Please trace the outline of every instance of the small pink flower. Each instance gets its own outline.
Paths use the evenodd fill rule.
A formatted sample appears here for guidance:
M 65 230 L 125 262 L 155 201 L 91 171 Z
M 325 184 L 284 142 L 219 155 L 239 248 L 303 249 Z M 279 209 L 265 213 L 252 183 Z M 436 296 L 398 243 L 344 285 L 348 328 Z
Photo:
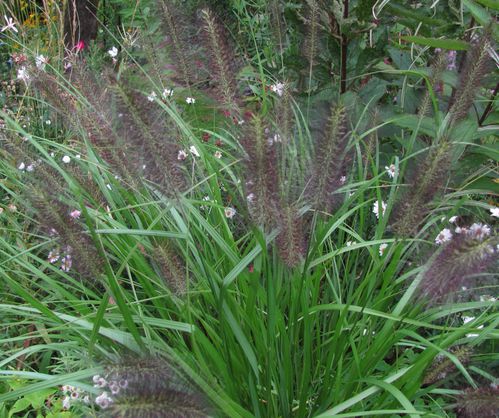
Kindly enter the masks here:
M 79 219 L 81 215 L 81 211 L 74 209 L 76 210 L 71 211 L 70 213 L 70 217 L 73 219 Z
M 75 49 L 77 52 L 81 51 L 85 48 L 85 44 L 83 40 L 81 40 L 76 44 Z

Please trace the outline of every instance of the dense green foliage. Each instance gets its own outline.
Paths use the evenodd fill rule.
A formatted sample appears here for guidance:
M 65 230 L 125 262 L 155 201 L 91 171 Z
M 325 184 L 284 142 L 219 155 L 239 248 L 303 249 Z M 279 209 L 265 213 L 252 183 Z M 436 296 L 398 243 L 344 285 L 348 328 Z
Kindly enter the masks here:
M 0 294 L 0 417 L 298 417 L 497 417 L 498 403 L 497 219 L 499 215 L 497 67 L 496 0 L 401 1 L 343 0 L 101 1 L 97 39 L 64 51 L 64 3 L 46 0 L 36 5 L 17 0 L 1 3 L 0 66 Z

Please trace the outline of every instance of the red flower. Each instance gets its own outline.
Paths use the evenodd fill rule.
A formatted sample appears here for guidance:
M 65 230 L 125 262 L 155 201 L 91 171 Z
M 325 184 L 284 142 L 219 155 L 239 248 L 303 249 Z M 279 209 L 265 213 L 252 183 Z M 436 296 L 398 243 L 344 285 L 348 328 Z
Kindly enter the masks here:
M 205 132 L 204 134 L 203 132 L 202 139 L 204 142 L 208 142 L 211 136 L 209 133 Z
M 81 40 L 76 44 L 75 49 L 77 52 L 81 51 L 85 48 L 85 44 L 83 40 Z

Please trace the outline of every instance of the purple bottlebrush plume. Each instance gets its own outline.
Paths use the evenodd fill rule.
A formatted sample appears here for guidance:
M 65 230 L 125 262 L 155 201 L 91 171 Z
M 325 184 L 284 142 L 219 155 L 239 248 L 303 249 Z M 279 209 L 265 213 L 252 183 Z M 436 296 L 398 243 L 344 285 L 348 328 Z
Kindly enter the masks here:
M 499 418 L 499 389 L 495 386 L 491 387 L 482 387 L 475 389 L 467 389 L 463 391 L 461 395 L 458 396 L 457 404 L 457 408 L 460 418 Z
M 108 87 L 112 84 L 112 78 L 106 73 L 101 77 L 97 78 L 89 69 L 74 65 L 70 81 L 74 90 L 70 92 L 65 86 L 68 81 L 40 70 L 34 78 L 33 85 L 44 98 L 61 115 L 66 126 L 73 129 L 75 133 L 84 135 L 93 146 L 94 150 L 125 183 L 134 185 L 136 177 L 130 168 L 132 159 L 128 158 L 128 145 L 124 141 L 122 136 L 116 129 L 115 122 L 117 118 L 114 112 L 112 95 Z M 82 136 L 79 141 L 83 142 Z
M 450 124 L 453 124 L 465 118 L 474 101 L 477 92 L 485 76 L 490 70 L 489 65 L 491 61 L 489 54 L 493 50 L 492 27 L 489 26 L 481 37 L 471 44 L 471 49 L 467 54 L 463 70 L 460 75 L 459 83 L 455 93 L 452 106 L 449 111 L 451 117 Z
M 236 76 L 238 72 L 238 66 L 234 51 L 234 47 L 230 41 L 229 35 L 226 30 L 208 7 L 201 10 L 200 15 L 203 32 L 203 39 L 205 47 L 209 60 L 209 68 L 212 76 L 215 81 L 216 97 L 226 111 L 238 116 L 241 112 L 237 96 L 237 83 Z
M 470 228 L 458 230 L 444 245 L 441 251 L 431 262 L 425 272 L 420 285 L 420 297 L 430 304 L 435 304 L 450 301 L 463 286 L 468 284 L 470 276 L 482 273 L 492 264 L 497 261 L 499 251 L 497 247 L 499 241 L 497 236 L 490 236 L 490 229 L 487 225 L 473 224 Z
M 363 164 L 367 173 L 368 167 L 371 161 L 374 161 L 374 157 L 378 142 L 378 131 L 374 129 L 366 138 L 364 142 L 363 159 Z M 368 130 L 372 129 L 378 125 L 380 120 L 379 116 L 379 112 L 376 108 L 369 112 L 370 114 L 368 126 Z
M 152 257 L 156 264 L 158 265 L 161 276 L 166 284 L 172 291 L 174 293 L 179 296 L 185 293 L 186 289 L 186 269 L 185 264 L 178 254 L 174 247 L 170 243 L 161 242 L 154 246 Z
M 137 176 L 141 175 L 145 179 L 155 184 L 163 194 L 169 197 L 174 197 L 186 187 L 186 182 L 181 162 L 178 158 L 179 145 L 176 139 L 177 132 L 175 127 L 168 125 L 166 117 L 159 108 L 151 107 L 151 103 L 144 94 L 135 91 L 124 83 L 115 83 L 112 87 L 115 98 L 115 103 L 120 116 L 116 123 L 116 130 L 121 136 L 128 147 L 128 158 L 134 160 L 131 164 Z
M 283 54 L 284 50 L 286 46 L 286 37 L 287 33 L 286 22 L 284 15 L 283 5 L 280 0 L 270 0 L 268 3 L 268 14 L 270 18 L 270 23 L 274 44 L 277 48 L 280 54 Z
M 332 108 L 326 126 L 315 147 L 315 155 L 313 161 L 311 174 L 308 189 L 308 196 L 313 206 L 318 210 L 329 212 L 335 208 L 341 201 L 341 195 L 337 193 L 337 190 L 342 187 L 344 183 L 353 159 L 353 154 L 352 149 L 349 149 L 350 133 L 348 129 L 346 111 L 344 105 L 338 104 Z
M 438 91 L 441 81 L 444 70 L 445 71 L 447 64 L 447 52 L 439 50 L 435 49 L 436 54 L 433 61 L 430 66 L 429 82 L 434 92 Z M 423 116 L 428 115 L 431 111 L 432 103 L 430 94 L 428 89 L 426 83 L 424 83 L 425 93 L 418 108 L 418 115 Z
M 448 357 L 442 354 L 438 354 L 425 372 L 423 381 L 423 385 L 431 385 L 442 381 L 457 370 L 455 363 L 451 361 Z M 469 361 L 472 354 L 471 348 L 466 346 L 458 346 L 448 350 L 465 366 Z
M 187 32 L 187 28 L 192 27 L 187 21 L 187 17 L 180 13 L 178 5 L 174 5 L 172 0 L 159 0 L 159 13 L 162 19 L 163 25 L 162 27 L 168 37 L 170 49 L 171 58 L 175 71 L 174 81 L 185 87 L 192 87 L 198 80 L 197 67 L 193 54 L 193 50 L 192 36 Z
M 443 139 L 440 143 L 431 149 L 421 163 L 416 164 L 413 172 L 408 181 L 409 185 L 398 200 L 392 213 L 393 215 L 391 225 L 396 235 L 403 237 L 407 237 L 415 234 L 426 216 L 429 212 L 429 204 L 443 188 L 446 180 L 449 174 L 450 167 L 451 143 Z
M 29 143 L 20 143 L 15 139 L 5 138 L 5 156 L 14 161 L 19 171 L 23 173 L 24 193 L 23 200 L 28 208 L 33 212 L 35 218 L 43 232 L 55 240 L 48 256 L 48 261 L 58 267 L 65 272 L 78 272 L 82 278 L 93 281 L 99 277 L 103 271 L 103 261 L 98 252 L 84 222 L 80 219 L 81 213 L 72 202 L 71 196 L 68 192 L 68 185 L 61 173 L 34 155 L 28 148 Z
M 165 360 L 158 357 L 147 357 L 145 358 L 129 358 L 107 367 L 104 376 L 94 376 L 94 383 L 103 391 L 96 399 L 97 405 L 101 407 L 102 416 L 114 418 L 202 418 L 211 416 L 213 412 L 204 395 L 178 370 Z
M 306 240 L 303 222 L 296 209 L 288 204 L 280 208 L 279 219 L 280 234 L 277 237 L 276 242 L 280 257 L 288 267 L 295 267 L 303 259 L 306 249 Z
M 306 30 L 302 49 L 303 53 L 309 64 L 309 75 L 311 74 L 316 63 L 318 55 L 322 28 L 321 27 L 320 20 L 321 6 L 317 0 L 306 0 L 307 5 L 306 14 L 303 18 Z
M 277 92 L 279 96 L 275 105 L 275 113 L 276 125 L 280 133 L 280 138 L 284 146 L 292 141 L 294 135 L 295 119 L 293 108 L 293 99 L 289 82 L 284 82 L 277 85 L 273 85 L 278 87 L 282 86 L 282 88 Z
M 276 157 L 276 152 L 275 143 L 267 138 L 266 129 L 261 118 L 257 116 L 253 116 L 251 120 L 246 124 L 243 134 L 242 145 L 246 153 L 245 168 L 245 190 L 247 202 L 250 214 L 256 224 L 266 229 L 275 226 L 278 214 L 277 203 L 279 199 L 280 185 L 277 167 L 278 161 Z

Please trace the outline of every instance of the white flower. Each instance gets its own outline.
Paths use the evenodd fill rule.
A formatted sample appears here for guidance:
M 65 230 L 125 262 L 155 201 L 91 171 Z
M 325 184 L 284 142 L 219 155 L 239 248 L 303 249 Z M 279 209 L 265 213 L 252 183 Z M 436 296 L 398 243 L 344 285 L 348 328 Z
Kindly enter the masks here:
M 470 334 L 466 334 L 467 339 L 468 338 L 472 338 L 477 337 L 480 335 L 476 333 L 468 333 Z M 484 329 L 482 328 L 485 326 L 481 325 L 476 328 L 480 329 Z
M 108 408 L 111 403 L 113 402 L 112 397 L 111 399 L 105 390 L 102 394 L 97 397 L 95 401 L 97 405 L 104 409 Z
M 220 151 L 216 151 L 214 154 L 215 158 L 220 159 L 222 157 L 222 153 Z
M 379 202 L 374 202 L 373 207 L 373 212 L 379 220 Z M 383 200 L 381 203 L 382 214 L 381 212 L 382 217 L 383 216 L 385 212 L 387 205 Z
M 59 250 L 55 249 L 53 250 L 51 250 L 48 255 L 48 259 L 49 263 L 53 264 L 59 260 L 60 256 Z M 64 387 L 63 385 L 63 389 L 64 391 Z
M 70 163 L 71 162 L 71 158 L 67 155 L 65 155 L 62 157 L 62 161 L 66 164 Z
M 346 176 L 341 176 L 340 181 L 340 182 L 342 185 L 345 184 L 346 180 L 347 180 Z
M 383 256 L 384 253 L 388 246 L 388 244 L 384 243 L 379 246 L 379 255 L 382 256 Z
M 451 232 L 448 228 L 445 228 L 439 233 L 435 239 L 435 243 L 439 245 L 450 240 L 451 240 L 452 236 L 453 236 Z
M 281 98 L 284 93 L 285 84 L 279 82 L 270 86 L 271 91 L 276 93 Z
M 76 154 L 78 155 L 75 155 L 76 160 L 77 159 L 81 159 L 81 155 L 80 154 Z
M 248 203 L 252 203 L 254 201 L 255 197 L 254 193 L 249 193 L 251 194 L 248 194 L 246 198 Z
M 109 50 L 107 52 L 111 58 L 116 58 L 116 57 L 118 54 L 118 49 L 114 46 Z
M 466 324 L 474 320 L 476 318 L 474 317 L 463 316 L 462 318 L 463 322 L 463 324 Z
M 45 69 L 46 64 L 48 63 L 48 59 L 43 55 L 37 55 L 35 58 L 35 64 L 38 69 L 44 71 Z
M 499 218 L 499 207 L 494 207 L 489 209 L 492 217 L 494 217 Z
M 72 259 L 71 255 L 68 254 L 62 258 L 61 263 L 61 270 L 65 272 L 69 272 L 72 266 Z
M 192 155 L 194 155 L 196 157 L 200 157 L 200 155 L 198 151 L 194 145 L 191 145 L 189 149 Z
M 162 97 L 166 99 L 166 98 L 171 97 L 172 97 L 174 92 L 173 93 L 173 89 L 169 89 L 167 88 L 163 90 Z
M 188 96 L 185 100 L 187 104 L 194 104 L 196 100 L 194 99 L 196 98 L 189 97 Z
M 454 215 L 456 216 L 451 216 L 453 217 L 449 218 L 449 223 L 450 223 L 454 224 L 456 221 L 458 217 L 459 216 Z
M 466 233 L 468 231 L 467 228 L 462 228 L 458 226 L 455 229 L 455 233 L 458 234 Z
M 71 211 L 70 213 L 70 217 L 73 219 L 79 219 L 81 215 L 81 211 L 74 209 L 76 210 Z
M 468 234 L 479 240 L 483 240 L 486 236 L 489 236 L 491 231 L 489 226 L 488 225 L 484 225 L 480 223 L 474 223 L 469 229 Z
M 17 33 L 18 33 L 18 29 L 15 26 L 15 25 L 14 21 L 12 17 L 8 17 L 4 15 L 4 18 L 6 22 L 6 26 L 3 27 L 0 31 L 1 32 L 3 32 L 7 30 L 11 30 Z
M 347 247 L 349 247 L 353 245 L 354 244 L 356 243 L 353 241 L 347 241 L 346 244 Z
M 93 376 L 94 387 L 99 388 L 103 388 L 107 386 L 107 382 L 104 378 L 99 375 L 94 375 L 96 376 Z
M 64 396 L 63 400 L 62 401 L 62 409 L 67 410 L 69 409 L 71 405 L 70 400 L 71 400 L 69 396 Z
M 24 162 L 21 162 L 18 167 L 19 170 L 23 171 L 25 168 L 26 167 Z
M 186 159 L 188 155 L 184 150 L 179 150 L 178 153 L 177 159 L 182 161 Z
M 50 121 L 49 119 L 45 121 L 46 126 L 47 125 L 51 125 L 51 119 Z
M 119 393 L 120 389 L 120 388 L 117 382 L 113 381 L 111 383 L 110 381 L 109 387 L 111 391 L 112 394 L 115 395 Z
M 152 91 L 147 97 L 147 100 L 151 102 L 153 102 L 157 96 L 156 92 Z
M 395 164 L 391 164 L 390 166 L 385 166 L 385 170 L 387 170 L 387 173 L 390 178 L 394 178 L 396 174 L 396 168 Z
M 236 210 L 234 208 L 230 207 L 226 207 L 224 210 L 224 213 L 227 218 L 232 219 L 236 214 Z
M 481 295 L 480 298 L 480 302 L 496 302 L 497 300 L 498 299 L 490 295 Z
M 30 164 L 26 167 L 26 171 L 29 172 L 35 171 L 34 170 L 34 164 Z
M 17 78 L 25 82 L 28 82 L 30 78 L 27 68 L 24 66 L 23 66 L 17 70 Z
M 273 135 L 273 137 L 268 138 L 268 143 L 269 145 L 273 145 L 275 143 L 281 143 L 282 141 L 282 140 L 281 136 L 277 133 Z

